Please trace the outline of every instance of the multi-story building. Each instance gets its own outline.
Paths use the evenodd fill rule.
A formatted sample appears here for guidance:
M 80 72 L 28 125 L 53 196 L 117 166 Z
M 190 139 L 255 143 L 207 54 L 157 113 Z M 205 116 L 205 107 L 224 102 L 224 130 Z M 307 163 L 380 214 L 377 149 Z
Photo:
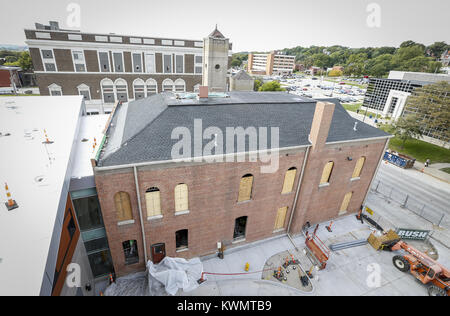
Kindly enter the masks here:
M 36 25 L 36 29 L 29 29 L 25 30 L 26 39 L 33 62 L 37 80 L 41 95 L 83 95 L 89 112 L 110 112 L 115 101 L 125 102 L 141 99 L 156 93 L 168 91 L 179 92 L 189 92 L 194 91 L 202 84 L 203 62 L 203 41 L 197 40 L 176 39 L 136 36 L 128 36 L 112 34 L 96 34 L 60 29 L 57 22 L 53 22 L 51 26 Z M 231 56 L 231 43 L 227 50 Z
M 256 54 L 250 53 L 248 59 L 248 69 L 249 73 L 256 75 L 288 75 L 292 74 L 295 68 L 295 56 L 286 55 L 275 52 L 272 52 L 268 54 Z
M 158 264 L 165 256 L 190 258 L 216 253 L 218 241 L 228 248 L 284 234 L 300 234 L 305 223 L 316 223 L 359 211 L 366 198 L 390 136 L 382 131 L 363 123 L 357 123 L 336 100 L 319 102 L 280 92 L 237 92 L 204 94 L 205 87 L 201 87 L 198 98 L 172 92 L 168 92 L 125 104 L 118 104 L 111 115 L 111 123 L 107 129 L 93 164 L 96 185 L 115 272 L 119 276 L 145 269 L 147 259 Z M 265 137 L 271 138 L 266 144 L 273 149 L 272 164 L 266 159 L 258 159 L 266 152 L 265 148 L 254 148 L 254 139 L 260 145 L 263 135 L 257 133 L 264 127 L 269 129 Z
M 395 120 L 408 113 L 413 111 L 406 108 L 408 98 L 416 89 L 424 86 L 442 81 L 450 82 L 450 75 L 446 74 L 438 74 L 396 71 L 391 71 L 387 79 L 371 78 L 369 84 L 364 100 L 363 107 L 373 110 L 384 117 L 388 117 Z M 438 141 L 437 144 L 441 145 L 443 143 L 448 145 L 449 140 L 441 134 L 439 130 L 432 128 L 425 128 L 424 133 L 425 139 L 430 142 Z

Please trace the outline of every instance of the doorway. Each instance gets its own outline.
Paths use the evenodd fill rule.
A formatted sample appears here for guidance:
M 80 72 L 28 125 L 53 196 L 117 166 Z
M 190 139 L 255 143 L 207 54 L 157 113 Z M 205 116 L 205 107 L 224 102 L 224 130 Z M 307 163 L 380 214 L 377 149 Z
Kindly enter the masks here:
M 156 244 L 151 246 L 151 252 L 154 265 L 155 264 L 159 264 L 166 256 L 165 244 L 163 243 L 159 243 L 161 244 Z
M 236 219 L 235 223 L 234 236 L 233 235 L 234 240 L 236 240 L 245 239 L 246 235 L 246 228 L 248 217 L 244 216 L 246 217 L 241 217 Z

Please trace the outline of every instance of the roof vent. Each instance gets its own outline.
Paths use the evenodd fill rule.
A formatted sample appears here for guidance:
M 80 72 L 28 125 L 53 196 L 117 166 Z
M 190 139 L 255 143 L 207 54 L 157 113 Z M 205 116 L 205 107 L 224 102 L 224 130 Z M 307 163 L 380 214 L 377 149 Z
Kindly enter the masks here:
M 357 129 L 358 121 L 357 123 L 356 121 L 353 129 L 356 133 Z

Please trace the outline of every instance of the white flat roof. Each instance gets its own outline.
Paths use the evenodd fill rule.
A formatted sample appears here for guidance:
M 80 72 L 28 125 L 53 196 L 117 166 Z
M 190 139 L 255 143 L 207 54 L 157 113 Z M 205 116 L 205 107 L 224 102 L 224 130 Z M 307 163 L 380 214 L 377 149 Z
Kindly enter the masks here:
M 81 124 L 79 133 L 77 139 L 76 156 L 72 173 L 72 178 L 78 179 L 93 176 L 93 169 L 91 163 L 91 158 L 94 158 L 101 144 L 103 137 L 103 131 L 105 130 L 106 124 L 110 115 L 91 115 L 81 117 Z M 96 139 L 97 145 L 94 152 L 94 143 Z
M 82 96 L 47 97 L 32 96 L 28 97 L 10 97 L 0 98 L 0 146 L 1 150 L 0 161 L 0 266 L 0 295 L 39 295 L 46 272 L 46 266 L 60 201 L 67 198 L 67 192 L 63 192 L 67 172 L 71 167 L 70 158 L 79 123 L 82 101 Z M 4 204 L 7 200 L 4 185 L 6 181 L 13 198 L 20 207 L 9 212 Z M 44 129 L 46 130 L 50 141 L 55 142 L 50 145 L 45 145 Z M 12 135 L 3 136 L 8 133 Z

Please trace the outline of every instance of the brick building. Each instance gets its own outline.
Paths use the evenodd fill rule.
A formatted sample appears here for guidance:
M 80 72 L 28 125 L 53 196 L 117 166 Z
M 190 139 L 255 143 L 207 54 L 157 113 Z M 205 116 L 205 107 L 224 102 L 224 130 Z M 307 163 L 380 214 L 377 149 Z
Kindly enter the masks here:
M 291 75 L 295 69 L 295 60 L 296 56 L 287 55 L 273 51 L 267 54 L 250 53 L 248 59 L 248 73 L 256 75 L 266 75 L 270 76 L 275 75 Z
M 283 93 L 231 92 L 226 97 L 213 97 L 203 100 L 176 98 L 173 93 L 165 93 L 117 107 L 113 114 L 112 123 L 105 136 L 107 140 L 95 162 L 95 180 L 115 271 L 119 276 L 145 269 L 145 259 L 158 261 L 163 255 L 188 258 L 216 253 L 218 241 L 229 246 L 268 238 L 281 234 L 299 234 L 305 222 L 315 223 L 358 211 L 364 200 L 383 154 L 389 135 L 364 123 L 355 123 L 338 101 L 318 102 Z M 194 122 L 201 118 L 204 129 L 214 126 L 224 131 L 228 126 L 243 127 L 259 126 L 279 127 L 279 167 L 275 173 L 262 173 L 260 167 L 267 164 L 260 161 L 231 162 L 179 161 L 172 158 L 172 149 L 178 140 L 172 140 L 172 133 L 178 127 L 183 126 L 189 129 L 191 135 L 197 134 Z M 236 149 L 231 157 L 247 156 L 250 147 L 247 137 L 245 151 Z M 209 143 L 204 139 L 203 147 Z M 196 153 L 193 145 L 191 152 Z
M 141 99 L 156 93 L 167 91 L 182 92 L 193 92 L 202 84 L 203 62 L 203 40 L 174 39 L 151 37 L 84 33 L 72 30 L 63 30 L 59 28 L 58 23 L 52 22 L 50 26 L 36 24 L 36 29 L 25 29 L 26 41 L 29 47 L 41 95 L 83 95 L 85 99 L 87 110 L 93 112 L 110 113 L 115 101 L 127 102 L 130 100 Z M 227 46 L 230 61 L 232 45 Z

